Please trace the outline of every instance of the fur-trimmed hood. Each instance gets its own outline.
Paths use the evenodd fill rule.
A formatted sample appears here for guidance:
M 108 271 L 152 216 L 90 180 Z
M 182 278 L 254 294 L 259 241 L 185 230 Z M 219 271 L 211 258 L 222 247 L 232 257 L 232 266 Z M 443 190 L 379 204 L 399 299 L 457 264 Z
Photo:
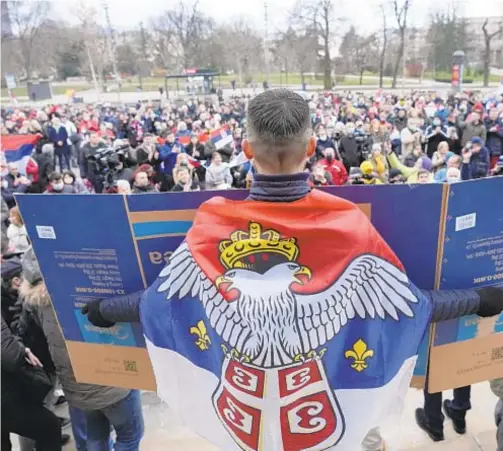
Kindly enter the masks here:
M 23 281 L 19 289 L 19 294 L 23 297 L 23 302 L 29 305 L 43 307 L 51 304 L 51 300 L 45 284 L 43 281 L 41 281 L 35 285 L 31 285 L 28 281 L 24 280 Z

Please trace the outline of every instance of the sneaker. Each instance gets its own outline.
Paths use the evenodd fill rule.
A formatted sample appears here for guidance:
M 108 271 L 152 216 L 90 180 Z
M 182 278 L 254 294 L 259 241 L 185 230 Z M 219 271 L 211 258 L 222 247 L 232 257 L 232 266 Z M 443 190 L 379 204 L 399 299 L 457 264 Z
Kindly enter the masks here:
M 455 418 L 457 412 L 453 409 L 451 400 L 444 400 L 443 405 L 443 409 L 445 414 L 448 418 L 452 420 L 454 430 L 459 434 L 466 434 L 466 423 L 465 419 Z
M 72 437 L 68 434 L 62 434 L 61 441 L 61 445 L 64 446 L 70 442 L 71 438 Z
M 67 426 L 71 423 L 71 420 L 69 418 L 59 417 L 58 417 L 60 424 L 61 428 L 63 428 Z
M 417 425 L 423 430 L 427 433 L 434 442 L 443 441 L 444 437 L 443 431 L 438 431 L 433 430 L 429 424 L 425 413 L 423 408 L 417 408 L 415 412 L 415 417 Z

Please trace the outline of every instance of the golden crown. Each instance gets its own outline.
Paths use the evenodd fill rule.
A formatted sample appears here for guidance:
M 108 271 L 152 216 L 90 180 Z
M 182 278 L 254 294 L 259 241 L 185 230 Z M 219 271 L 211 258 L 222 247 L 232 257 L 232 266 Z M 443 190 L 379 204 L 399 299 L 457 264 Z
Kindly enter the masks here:
M 221 263 L 226 269 L 237 268 L 246 268 L 250 267 L 249 262 L 244 260 L 255 254 L 267 253 L 282 256 L 288 261 L 293 261 L 297 258 L 299 251 L 295 238 L 281 239 L 280 234 L 276 231 L 271 229 L 262 231 L 261 225 L 255 222 L 251 222 L 249 226 L 249 231 L 238 230 L 232 233 L 229 240 L 225 240 L 219 243 L 220 259 Z

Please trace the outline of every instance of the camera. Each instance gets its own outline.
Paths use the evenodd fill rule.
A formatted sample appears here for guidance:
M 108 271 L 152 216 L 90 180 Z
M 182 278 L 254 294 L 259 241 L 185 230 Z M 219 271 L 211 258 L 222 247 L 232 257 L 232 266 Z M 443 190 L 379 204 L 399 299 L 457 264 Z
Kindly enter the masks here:
M 356 129 L 354 136 L 357 147 L 358 154 L 365 160 L 367 159 L 370 153 L 372 144 L 370 137 L 370 135 L 360 130 Z
M 87 159 L 90 164 L 95 182 L 98 186 L 102 185 L 105 190 L 110 188 L 115 185 L 114 177 L 118 170 L 118 166 L 125 163 L 126 153 L 128 148 L 127 144 L 116 148 L 108 147 L 99 149 L 93 154 L 88 156 Z

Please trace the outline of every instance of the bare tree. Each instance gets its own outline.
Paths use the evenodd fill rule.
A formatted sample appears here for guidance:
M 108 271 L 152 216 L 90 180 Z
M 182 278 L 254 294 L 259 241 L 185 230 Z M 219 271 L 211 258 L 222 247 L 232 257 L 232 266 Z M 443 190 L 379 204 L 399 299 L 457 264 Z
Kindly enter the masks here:
M 329 90 L 332 86 L 331 68 L 332 69 L 330 53 L 330 48 L 331 32 L 330 25 L 332 21 L 332 8 L 333 10 L 332 0 L 321 0 L 318 5 L 317 24 L 322 39 L 324 54 L 323 60 L 324 78 L 324 89 Z
M 493 32 L 489 32 L 487 28 L 489 21 L 487 17 L 482 26 L 484 37 L 485 48 L 483 66 L 484 64 L 484 85 L 486 88 L 489 84 L 490 73 L 491 53 L 491 42 L 494 38 L 503 33 L 503 23 L 500 22 L 496 28 Z
M 316 54 L 318 46 L 318 39 L 316 30 L 312 27 L 297 31 L 291 26 L 284 32 L 280 32 L 274 44 L 274 54 L 278 55 L 291 70 L 299 71 L 302 84 L 305 80 L 305 74 L 308 72 L 314 72 L 316 64 Z
M 404 0 L 402 6 L 399 6 L 399 0 L 393 0 L 393 5 L 395 17 L 397 23 L 400 40 L 399 50 L 396 61 L 393 74 L 392 88 L 396 88 L 398 72 L 400 68 L 402 57 L 405 58 L 404 51 L 406 31 L 407 31 L 407 17 L 409 9 L 411 4 L 411 0 Z
M 183 55 L 183 51 L 177 41 L 176 32 L 170 21 L 165 14 L 151 20 L 152 38 L 153 45 L 154 47 L 153 52 L 157 59 L 157 63 L 166 68 L 173 65 L 178 66 L 182 65 Z
M 380 5 L 382 20 L 382 41 L 380 54 L 379 65 L 379 87 L 382 88 L 383 86 L 384 69 L 387 46 L 388 33 L 387 26 L 386 12 L 383 4 Z
M 102 79 L 105 60 L 107 54 L 105 41 L 100 38 L 100 33 L 96 26 L 97 18 L 97 10 L 89 6 L 82 0 L 75 10 L 75 14 L 80 23 L 81 38 L 84 42 L 85 54 L 89 67 L 89 72 L 95 88 L 98 99 L 103 85 L 103 79 Z
M 190 6 L 181 0 L 175 8 L 169 10 L 164 13 L 166 21 L 167 28 L 173 32 L 183 52 L 183 63 L 184 67 L 191 67 L 201 55 L 201 44 L 207 36 L 206 30 L 208 30 L 209 20 L 205 18 L 199 9 L 199 0 L 197 0 Z
M 375 61 L 376 47 L 375 49 L 376 41 L 376 35 L 372 34 L 366 37 L 358 37 L 357 41 L 357 45 L 355 59 L 359 74 L 359 84 L 362 85 L 363 83 L 363 74 L 366 68 L 371 66 L 373 61 Z
M 324 78 L 324 89 L 331 89 L 332 83 L 332 63 L 330 51 L 332 36 L 332 30 L 331 26 L 335 20 L 333 17 L 333 0 L 299 0 L 291 13 L 291 23 L 295 23 L 300 28 L 305 29 L 308 27 L 314 27 L 316 29 L 318 36 L 322 43 L 321 47 L 322 55 L 322 63 Z
M 206 53 L 219 53 L 214 58 L 214 62 L 221 61 L 220 66 L 237 71 L 239 81 L 247 83 L 252 79 L 251 71 L 255 70 L 258 71 L 263 66 L 263 39 L 261 35 L 249 25 L 248 21 L 243 17 L 236 17 L 231 22 L 223 24 L 214 31 L 214 37 L 213 48 L 208 48 Z
M 39 37 L 41 29 L 48 20 L 51 7 L 50 2 L 46 1 L 25 2 L 13 1 L 8 2 L 8 9 L 14 36 L 18 40 L 20 50 L 19 55 L 22 61 L 22 66 L 26 73 L 27 78 L 31 77 L 34 67 L 34 61 L 36 54 L 37 40 Z

